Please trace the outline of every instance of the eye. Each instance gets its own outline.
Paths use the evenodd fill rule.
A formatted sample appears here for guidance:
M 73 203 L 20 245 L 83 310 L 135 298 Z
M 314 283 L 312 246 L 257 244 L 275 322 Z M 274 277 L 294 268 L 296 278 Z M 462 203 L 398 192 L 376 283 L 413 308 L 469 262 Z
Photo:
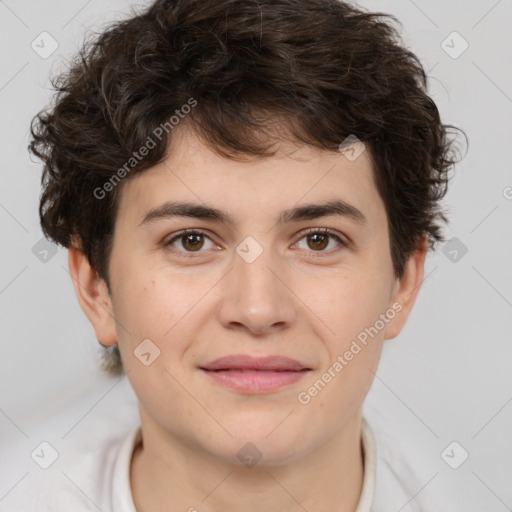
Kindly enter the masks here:
M 206 248 L 207 249 L 215 247 L 215 245 L 207 235 L 206 233 L 201 230 L 196 229 L 194 230 L 184 230 L 176 235 L 168 241 L 163 244 L 167 247 L 172 247 L 177 250 L 172 251 L 187 257 L 194 256 L 192 253 L 205 252 L 200 249 Z M 205 242 L 207 239 L 210 243 L 210 248 Z M 176 246 L 182 246 L 178 250 Z
M 302 236 L 298 243 L 305 239 L 307 245 L 306 250 L 310 249 L 314 252 L 328 253 L 337 252 L 337 250 L 324 250 L 332 245 L 336 246 L 337 245 L 343 247 L 348 245 L 334 232 L 327 228 L 310 228 Z M 304 249 L 304 247 L 299 247 L 300 249 Z M 330 242 L 336 242 L 333 244 Z
M 176 254 L 181 257 L 192 257 L 197 256 L 193 253 L 201 253 L 216 246 L 204 230 L 197 229 L 182 230 L 166 242 L 164 242 L 164 246 L 169 248 Z M 299 242 L 295 245 L 299 245 L 304 238 L 308 247 L 297 247 L 301 249 L 309 250 L 310 253 L 334 253 L 338 251 L 331 246 L 347 247 L 347 243 L 343 241 L 341 237 L 331 230 L 327 228 L 311 228 L 303 232 Z

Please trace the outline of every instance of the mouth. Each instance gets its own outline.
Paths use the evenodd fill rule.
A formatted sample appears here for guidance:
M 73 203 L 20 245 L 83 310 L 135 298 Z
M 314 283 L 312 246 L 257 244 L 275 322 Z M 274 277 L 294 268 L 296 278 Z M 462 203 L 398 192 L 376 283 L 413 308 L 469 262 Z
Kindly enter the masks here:
M 296 360 L 282 356 L 255 357 L 243 355 L 235 355 L 219 358 L 199 368 L 217 383 L 247 394 L 267 393 L 297 382 L 312 369 Z

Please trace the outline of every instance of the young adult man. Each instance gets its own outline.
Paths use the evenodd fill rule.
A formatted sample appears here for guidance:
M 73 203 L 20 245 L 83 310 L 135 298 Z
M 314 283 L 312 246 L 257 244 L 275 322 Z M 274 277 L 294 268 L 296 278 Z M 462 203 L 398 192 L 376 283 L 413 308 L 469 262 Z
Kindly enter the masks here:
M 395 29 L 381 16 L 335 0 L 264 0 L 178 1 L 158 0 L 139 15 L 113 25 L 83 49 L 82 58 L 60 79 L 55 104 L 34 120 L 31 150 L 45 161 L 41 207 L 42 228 L 48 236 L 69 249 L 69 266 L 77 297 L 101 344 L 108 348 L 110 371 L 125 372 L 138 399 L 140 420 L 101 471 L 85 470 L 97 484 L 86 494 L 100 509 L 116 511 L 307 511 L 358 512 L 388 510 L 379 481 L 374 437 L 360 410 L 376 370 L 384 341 L 400 334 L 420 289 L 426 251 L 442 238 L 439 223 L 445 219 L 440 206 L 454 157 L 436 106 L 426 92 L 426 76 L 417 58 L 400 44 Z M 390 493 L 401 493 L 398 480 Z

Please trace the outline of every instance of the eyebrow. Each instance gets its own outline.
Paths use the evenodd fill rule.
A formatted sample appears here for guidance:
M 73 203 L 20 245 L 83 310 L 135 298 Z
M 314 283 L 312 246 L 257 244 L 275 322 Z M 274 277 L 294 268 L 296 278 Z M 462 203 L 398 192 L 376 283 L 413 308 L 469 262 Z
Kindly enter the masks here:
M 368 221 L 362 212 L 354 206 L 342 200 L 338 199 L 319 204 L 308 204 L 282 211 L 277 222 L 280 226 L 283 224 L 315 219 L 334 215 L 348 218 L 362 225 L 367 225 Z M 227 212 L 208 206 L 188 202 L 172 201 L 163 204 L 148 211 L 139 224 L 139 227 L 159 219 L 178 217 L 184 217 L 221 222 L 228 225 L 236 225 L 235 221 Z

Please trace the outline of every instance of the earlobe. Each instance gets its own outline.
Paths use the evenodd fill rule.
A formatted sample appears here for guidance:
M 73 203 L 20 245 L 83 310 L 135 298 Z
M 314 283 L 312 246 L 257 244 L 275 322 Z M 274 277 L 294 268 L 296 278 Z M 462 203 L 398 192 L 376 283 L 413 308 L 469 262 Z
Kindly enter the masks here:
M 68 264 L 76 296 L 82 309 L 94 328 L 96 336 L 101 345 L 106 346 L 114 345 L 117 341 L 111 299 L 105 282 L 91 266 L 87 258 L 80 248 L 79 244 L 73 244 L 68 249 Z
M 401 332 L 414 305 L 423 280 L 424 270 L 424 264 L 428 247 L 428 235 L 424 234 L 418 242 L 416 250 L 410 256 L 406 262 L 403 273 L 401 278 L 397 279 L 395 291 L 391 300 L 390 306 L 395 305 L 395 309 L 400 308 L 398 314 L 386 325 L 385 339 L 390 339 L 395 337 Z

